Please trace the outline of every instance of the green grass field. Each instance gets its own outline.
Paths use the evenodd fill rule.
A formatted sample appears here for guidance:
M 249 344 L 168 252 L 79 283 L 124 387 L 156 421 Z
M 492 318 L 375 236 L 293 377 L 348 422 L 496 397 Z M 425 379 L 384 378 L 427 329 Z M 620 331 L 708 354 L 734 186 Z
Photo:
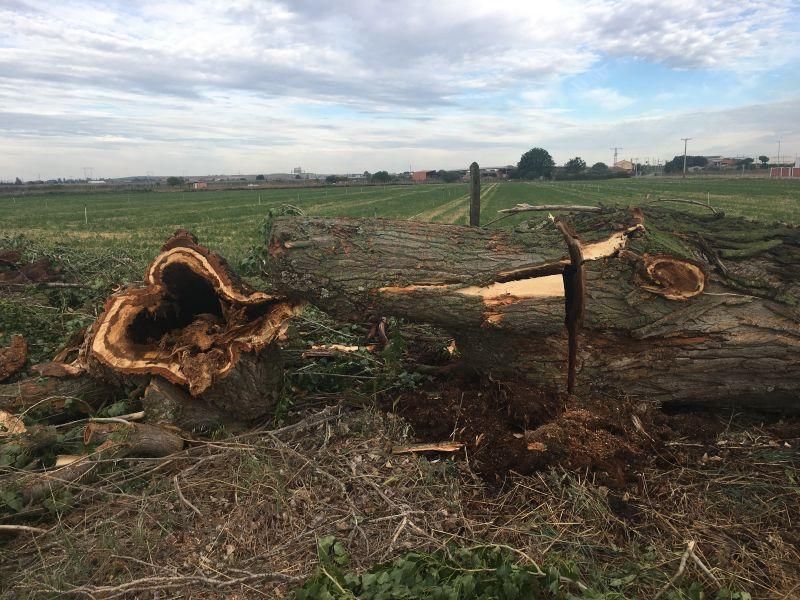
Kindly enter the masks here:
M 442 185 L 263 190 L 86 194 L 60 194 L 0 198 L 0 233 L 10 236 L 21 235 L 46 245 L 56 243 L 83 251 L 124 249 L 126 255 L 146 258 L 154 255 L 160 244 L 178 227 L 190 228 L 204 243 L 237 262 L 258 239 L 259 226 L 270 209 L 291 203 L 310 215 L 396 218 L 466 224 L 468 208 L 468 189 L 466 184 Z M 484 183 L 482 191 L 482 219 L 484 223 L 496 217 L 498 210 L 518 203 L 621 204 L 640 204 L 657 197 L 685 198 L 706 201 L 728 213 L 774 221 L 800 222 L 800 182 L 762 179 L 648 179 L 590 182 Z M 500 222 L 497 227 L 510 226 L 527 217 L 523 214 Z M 691 210 L 705 210 L 686 206 Z

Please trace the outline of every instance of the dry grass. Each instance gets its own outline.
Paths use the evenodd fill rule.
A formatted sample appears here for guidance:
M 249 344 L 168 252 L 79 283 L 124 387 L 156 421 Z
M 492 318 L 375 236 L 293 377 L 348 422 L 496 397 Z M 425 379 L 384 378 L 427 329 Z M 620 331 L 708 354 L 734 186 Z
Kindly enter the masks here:
M 766 443 L 755 428 L 717 438 L 722 460 L 702 459 L 707 449 L 690 441 L 667 448 L 654 466 L 643 469 L 637 485 L 622 491 L 595 485 L 590 475 L 553 470 L 528 477 L 511 477 L 502 489 L 492 489 L 470 471 L 469 461 L 391 455 L 391 446 L 409 441 L 410 431 L 401 418 L 372 409 L 344 410 L 333 406 L 293 427 L 201 443 L 167 459 L 126 461 L 107 471 L 96 484 L 74 490 L 75 509 L 45 521 L 48 534 L 23 533 L 0 548 L 0 578 L 7 598 L 58 596 L 103 598 L 146 597 L 160 589 L 175 597 L 283 597 L 315 570 L 317 539 L 332 533 L 343 541 L 359 571 L 412 549 L 428 550 L 488 543 L 507 545 L 546 565 L 576 565 L 591 588 L 632 598 L 653 597 L 676 571 L 688 540 L 695 541 L 697 562 L 690 560 L 676 586 L 702 585 L 711 595 L 720 588 L 747 589 L 756 598 L 793 598 L 800 588 L 797 522 L 800 512 L 796 453 Z

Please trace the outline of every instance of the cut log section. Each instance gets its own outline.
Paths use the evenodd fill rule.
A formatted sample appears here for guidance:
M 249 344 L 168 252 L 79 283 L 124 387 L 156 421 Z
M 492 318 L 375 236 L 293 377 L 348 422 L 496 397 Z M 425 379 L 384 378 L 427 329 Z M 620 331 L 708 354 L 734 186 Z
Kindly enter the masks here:
M 479 369 L 505 378 L 524 377 L 546 387 L 566 389 L 569 378 L 569 323 L 583 324 L 575 329 L 575 390 L 582 393 L 592 388 L 613 389 L 663 403 L 747 404 L 762 408 L 797 409 L 800 386 L 800 314 L 796 308 L 800 292 L 800 231 L 786 226 L 767 226 L 718 214 L 692 214 L 661 207 L 647 207 L 647 211 L 607 209 L 578 213 L 569 219 L 573 232 L 566 236 L 554 226 L 547 229 L 504 231 L 425 223 L 331 218 L 283 217 L 274 220 L 263 272 L 275 291 L 297 301 L 309 301 L 337 318 L 355 320 L 391 315 L 436 325 L 451 332 L 464 359 Z M 578 261 L 582 270 L 583 285 L 573 276 Z
M 222 257 L 201 246 L 191 234 L 180 229 L 164 246 L 145 274 L 144 286 L 126 289 L 108 299 L 103 313 L 88 332 L 81 358 L 90 374 L 115 381 L 140 376 L 157 376 L 186 389 L 195 397 L 200 396 L 242 418 L 256 418 L 268 413 L 282 384 L 282 367 L 277 344 L 283 339 L 291 317 L 299 311 L 301 303 L 276 298 L 263 292 L 254 291 L 237 277 Z
M 81 369 L 77 369 L 72 365 L 66 365 L 62 370 L 54 363 L 48 363 L 46 369 L 42 376 L 29 378 L 13 383 L 0 385 L 0 408 L 14 412 L 19 412 L 30 409 L 35 409 L 44 412 L 61 412 L 69 401 L 80 411 L 89 414 L 91 410 L 114 398 L 115 391 L 107 382 L 90 376 Z

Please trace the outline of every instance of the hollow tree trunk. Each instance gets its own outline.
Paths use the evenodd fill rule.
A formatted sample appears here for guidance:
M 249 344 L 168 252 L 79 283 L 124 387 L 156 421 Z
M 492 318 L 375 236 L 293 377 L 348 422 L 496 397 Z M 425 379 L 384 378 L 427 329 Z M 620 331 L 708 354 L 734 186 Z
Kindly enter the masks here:
M 451 332 L 466 361 L 500 377 L 526 377 L 546 387 L 565 389 L 572 369 L 578 393 L 594 389 L 618 389 L 643 399 L 671 403 L 748 404 L 764 408 L 800 408 L 800 314 L 795 306 L 800 295 L 800 231 L 786 226 L 770 227 L 720 215 L 692 214 L 656 207 L 623 211 L 607 209 L 541 225 L 504 231 L 402 221 L 285 217 L 274 220 L 263 270 L 275 293 L 310 302 L 339 318 L 356 320 L 388 314 L 437 325 Z
M 300 308 L 300 304 L 255 291 L 242 282 L 222 258 L 201 245 L 187 231 L 179 230 L 164 246 L 145 274 L 144 286 L 126 289 L 108 299 L 103 313 L 88 332 L 78 361 L 91 376 L 115 383 L 134 380 L 144 386 L 151 378 L 161 378 L 185 390 L 194 401 L 216 407 L 232 418 L 251 420 L 270 414 L 282 385 L 282 363 L 278 344 L 284 336 L 289 320 Z

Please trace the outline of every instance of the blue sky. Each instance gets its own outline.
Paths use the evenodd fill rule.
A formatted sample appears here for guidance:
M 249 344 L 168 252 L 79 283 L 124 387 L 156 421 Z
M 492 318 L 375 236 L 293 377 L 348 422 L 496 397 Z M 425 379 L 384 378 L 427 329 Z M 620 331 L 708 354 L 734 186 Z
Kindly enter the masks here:
M 775 156 L 779 138 L 785 157 L 800 152 L 800 6 L 795 0 L 752 3 L 710 0 L 700 3 L 681 0 L 566 0 L 543 3 L 528 1 L 388 2 L 356 0 L 350 2 L 241 0 L 148 1 L 0 0 L 0 20 L 11 25 L 0 40 L 0 179 L 80 176 L 87 165 L 98 175 L 286 172 L 296 165 L 318 172 L 462 168 L 475 159 L 488 167 L 513 163 L 531 146 L 547 147 L 559 163 L 579 154 L 588 162 L 611 162 L 611 145 L 623 146 L 622 158 L 665 160 L 682 151 L 681 137 L 692 137 L 690 153 Z

